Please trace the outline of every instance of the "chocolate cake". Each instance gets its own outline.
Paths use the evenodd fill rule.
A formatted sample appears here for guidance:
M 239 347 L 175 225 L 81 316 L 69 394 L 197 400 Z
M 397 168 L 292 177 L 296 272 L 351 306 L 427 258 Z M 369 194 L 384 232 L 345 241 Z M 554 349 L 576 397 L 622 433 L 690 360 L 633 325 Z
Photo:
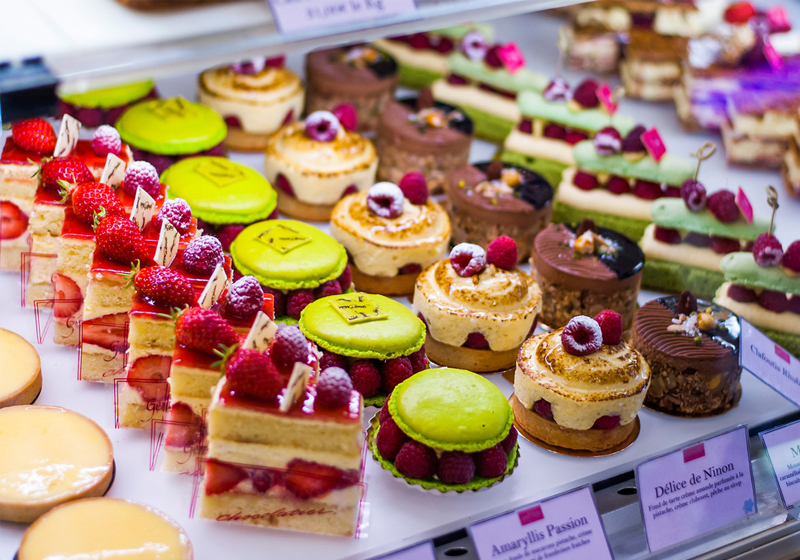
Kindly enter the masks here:
M 643 354 L 651 368 L 651 384 L 645 402 L 646 406 L 664 413 L 683 416 L 707 416 L 723 413 L 736 404 L 741 396 L 739 353 L 740 324 L 738 316 L 725 308 L 707 301 L 695 299 L 691 292 L 685 291 L 679 296 L 665 297 L 650 301 L 639 309 L 635 316 L 631 345 Z

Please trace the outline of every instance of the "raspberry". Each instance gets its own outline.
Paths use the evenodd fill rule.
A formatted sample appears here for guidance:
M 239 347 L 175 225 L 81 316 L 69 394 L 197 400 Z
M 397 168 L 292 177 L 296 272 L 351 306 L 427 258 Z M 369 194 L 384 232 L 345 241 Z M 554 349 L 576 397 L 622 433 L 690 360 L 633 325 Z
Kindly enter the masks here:
M 597 96 L 598 83 L 592 79 L 586 79 L 577 86 L 572 95 L 572 99 L 585 108 L 593 108 L 599 106 L 599 100 Z
M 401 215 L 403 207 L 404 196 L 403 192 L 397 185 L 387 182 L 381 182 L 376 184 L 368 190 L 367 199 L 367 206 L 370 211 L 376 215 L 385 218 L 391 219 L 396 218 Z
M 737 302 L 748 303 L 755 302 L 757 298 L 756 293 L 751 289 L 741 285 L 731 284 L 728 289 L 727 294 L 730 298 Z
M 354 389 L 358 391 L 364 398 L 372 397 L 378 394 L 381 384 L 381 378 L 377 368 L 370 360 L 357 360 L 350 366 L 349 374 L 353 382 Z
M 519 131 L 526 134 L 532 134 L 532 120 L 523 118 L 520 122 L 518 128 Z
M 793 295 L 788 301 L 787 311 L 789 311 L 796 314 L 800 314 L 800 296 Z
M 407 43 L 414 49 L 419 50 L 430 49 L 430 42 L 428 37 L 423 33 L 418 33 L 411 35 L 407 39 Z
M 660 185 L 656 183 L 642 180 L 637 180 L 633 188 L 633 194 L 638 197 L 649 200 L 654 200 L 662 196 L 663 192 Z
M 162 223 L 164 219 L 168 220 L 178 231 L 182 235 L 186 234 L 191 226 L 192 214 L 191 209 L 186 201 L 180 198 L 166 201 L 153 219 L 154 226 L 160 230 Z
M 398 275 L 411 274 L 419 274 L 422 269 L 421 265 L 414 263 L 409 264 L 405 265 L 398 270 Z
M 774 235 L 764 233 L 758 236 L 755 242 L 753 250 L 753 256 L 756 263 L 763 267 L 776 265 L 780 263 L 783 256 L 783 252 L 781 244 Z
M 351 379 L 345 370 L 337 367 L 334 367 L 325 369 L 321 372 L 317 381 L 316 390 L 316 403 L 327 408 L 339 408 L 345 406 L 350 402 L 350 398 L 353 387 Z
M 567 81 L 562 78 L 556 77 L 548 84 L 542 94 L 547 101 L 554 102 L 565 102 L 570 100 L 572 96 L 571 89 Z
M 540 416 L 546 419 L 552 420 L 553 418 L 552 407 L 550 403 L 544 399 L 540 399 L 534 403 L 534 411 Z
M 411 440 L 397 425 L 393 419 L 390 417 L 381 424 L 377 435 L 376 442 L 377 448 L 382 457 L 386 458 L 387 460 L 394 461 L 403 445 Z
M 618 345 L 621 341 L 623 328 L 621 315 L 613 310 L 604 310 L 594 318 L 600 327 L 602 335 L 602 343 L 608 345 Z
M 449 258 L 451 266 L 458 275 L 464 277 L 468 277 L 478 274 L 484 270 L 486 266 L 486 253 L 480 246 L 468 243 L 461 243 L 452 248 Z
M 496 238 L 488 246 L 486 252 L 486 258 L 487 262 L 494 265 L 499 268 L 507 270 L 515 269 L 518 259 L 517 245 L 513 238 L 504 235 Z
M 471 455 L 467 453 L 455 451 L 449 451 L 442 454 L 439 458 L 437 472 L 438 478 L 443 482 L 449 484 L 467 484 L 473 479 L 476 468 L 475 463 Z
M 337 280 L 343 292 L 350 288 L 352 284 L 352 271 L 349 265 L 346 265 L 344 270 Z
M 231 244 L 246 226 L 238 224 L 229 224 L 219 228 L 214 235 L 220 241 L 225 252 L 229 252 Z
M 240 349 L 233 356 L 226 366 L 226 378 L 232 390 L 264 400 L 274 400 L 284 387 L 284 381 L 269 356 L 256 350 Z
M 273 299 L 273 309 L 275 318 L 281 317 L 286 315 L 286 297 L 283 293 L 278 290 L 272 288 L 266 287 L 262 287 L 264 293 L 272 295 Z
M 306 338 L 301 331 L 296 325 L 280 327 L 271 343 L 270 350 L 270 356 L 277 367 L 282 370 L 291 372 L 296 362 L 306 363 L 309 351 L 308 342 Z
M 438 37 L 438 42 L 434 45 L 432 44 L 433 48 L 438 52 L 444 54 L 450 53 L 455 47 L 453 41 L 448 38 L 444 37 Z
M 584 356 L 599 350 L 602 345 L 603 336 L 600 326 L 594 319 L 580 314 L 579 316 L 573 317 L 563 329 L 561 335 L 561 341 L 564 348 L 568 353 L 579 356 Z
M 692 179 L 688 179 L 680 186 L 680 195 L 689 210 L 694 211 L 702 210 L 706 205 L 707 199 L 706 188 L 699 182 Z
M 342 103 L 333 108 L 332 113 L 339 121 L 342 126 L 348 131 L 355 131 L 357 127 L 357 112 L 354 106 L 348 103 Z
M 289 292 L 286 302 L 286 312 L 289 317 L 299 320 L 301 314 L 307 305 L 314 301 L 314 295 L 312 290 L 308 289 L 300 289 Z
M 768 290 L 763 290 L 757 297 L 758 304 L 765 309 L 778 313 L 782 313 L 788 309 L 789 302 L 785 293 Z
M 395 387 L 413 375 L 413 370 L 411 362 L 408 357 L 398 357 L 382 363 L 381 370 L 382 386 L 385 392 L 391 393 Z
M 641 139 L 641 135 L 646 132 L 646 128 L 641 125 L 637 125 L 628 133 L 623 141 L 623 151 L 627 153 L 637 153 L 647 151 Z
M 738 239 L 734 239 L 722 237 L 712 236 L 710 238 L 712 250 L 718 254 L 728 254 L 728 253 L 740 251 L 741 245 Z
M 543 132 L 544 137 L 555 139 L 562 140 L 566 137 L 567 131 L 565 127 L 552 123 L 546 126 Z
M 328 351 L 323 351 L 323 355 L 319 360 L 319 367 L 321 371 L 333 367 L 340 368 L 346 371 L 348 368 L 346 359 L 342 356 Z
M 379 419 L 379 424 L 383 424 L 387 420 L 391 418 L 391 415 L 388 409 L 389 399 L 388 397 L 384 402 L 380 412 Z
M 503 64 L 498 54 L 499 50 L 499 45 L 493 45 L 486 51 L 486 55 L 484 57 L 484 61 L 489 67 L 494 68 L 501 68 Z
M 512 425 L 508 434 L 504 440 L 500 442 L 500 446 L 507 452 L 505 453 L 510 453 L 515 446 L 517 442 L 518 436 L 518 432 L 516 428 Z
M 700 247 L 711 247 L 712 243 L 711 236 L 693 232 L 689 232 L 684 240 L 685 243 L 695 246 Z
M 328 111 L 317 111 L 309 114 L 305 121 L 305 132 L 308 137 L 319 142 L 330 142 L 335 139 L 341 127 L 341 124 L 335 115 Z
M 712 194 L 707 199 L 707 205 L 708 209 L 720 222 L 727 223 L 731 223 L 736 221 L 740 215 L 740 211 L 735 202 L 735 194 L 727 189 L 723 189 Z
M 473 332 L 468 335 L 466 342 L 464 344 L 465 347 L 475 349 L 489 349 L 489 345 L 488 342 L 483 334 L 479 332 Z
M 154 198 L 159 196 L 161 189 L 158 172 L 154 166 L 146 161 L 135 161 L 127 166 L 123 182 L 123 190 L 131 196 L 135 196 L 137 189 L 141 188 Z
M 586 134 L 574 130 L 566 133 L 563 140 L 570 145 L 574 145 L 589 138 Z
M 209 235 L 205 235 L 191 241 L 183 252 L 183 266 L 189 272 L 205 276 L 210 276 L 214 271 L 217 265 L 223 263 L 224 259 L 221 244 L 217 238 Z
M 625 194 L 631 191 L 630 185 L 627 179 L 621 178 L 623 177 L 612 176 L 606 184 L 605 187 L 608 191 L 614 194 Z
M 232 284 L 227 293 L 225 303 L 225 311 L 230 314 L 240 319 L 247 319 L 254 318 L 262 308 L 264 292 L 256 278 L 252 276 L 244 276 Z
M 410 172 L 403 176 L 398 185 L 406 198 L 414 205 L 423 205 L 427 203 L 429 193 L 425 176 L 419 172 Z
M 501 476 L 506 472 L 508 461 L 507 454 L 499 444 L 479 452 L 473 455 L 476 467 L 476 474 L 481 477 L 488 478 L 496 478 Z
M 412 440 L 404 443 L 397 454 L 395 461 L 395 466 L 400 473 L 408 478 L 417 479 L 425 479 L 430 478 L 436 474 L 437 468 L 437 457 L 434 450 L 418 442 Z
M 256 469 L 250 476 L 252 484 L 255 490 L 260 493 L 264 493 L 270 489 L 274 485 L 276 481 L 267 469 Z
M 783 255 L 781 262 L 781 266 L 795 273 L 800 273 L 800 241 L 795 241 L 789 245 Z
M 282 174 L 278 174 L 276 178 L 276 184 L 279 189 L 291 197 L 295 199 L 295 194 L 291 182 Z
M 620 133 L 614 127 L 606 127 L 597 132 L 593 142 L 596 150 L 599 155 L 604 156 L 612 155 L 620 153 L 622 150 L 622 141 Z
M 586 173 L 580 172 L 576 172 L 573 180 L 573 184 L 578 188 L 582 190 L 592 190 L 598 187 L 599 183 L 596 177 L 592 175 Z
M 620 423 L 620 417 L 617 415 L 609 415 L 598 418 L 593 425 L 594 429 L 606 430 L 610 430 L 616 428 Z
M 338 295 L 342 293 L 341 287 L 335 279 L 330 281 L 326 282 L 314 290 L 314 294 L 316 299 L 322 298 L 327 296 Z
M 680 233 L 677 229 L 664 228 L 656 226 L 654 234 L 655 239 L 664 243 L 673 244 L 679 244 L 681 241 Z
M 428 368 L 429 364 L 425 351 L 424 346 L 420 349 L 409 356 L 411 363 L 412 367 L 412 371 L 415 373 L 422 371 Z
M 96 155 L 104 157 L 110 154 L 119 155 L 122 148 L 122 144 L 120 136 L 116 129 L 107 125 L 103 125 L 98 127 L 94 134 L 91 146 Z

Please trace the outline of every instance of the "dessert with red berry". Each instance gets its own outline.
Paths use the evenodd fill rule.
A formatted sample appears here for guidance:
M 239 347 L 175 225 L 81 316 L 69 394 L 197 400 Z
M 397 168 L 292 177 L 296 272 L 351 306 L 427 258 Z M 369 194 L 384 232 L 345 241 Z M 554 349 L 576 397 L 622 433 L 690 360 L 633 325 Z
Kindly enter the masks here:
M 317 111 L 308 115 L 305 120 L 285 126 L 271 136 L 267 144 L 265 160 L 265 174 L 270 183 L 276 187 L 278 196 L 278 209 L 288 216 L 310 221 L 328 221 L 334 205 L 347 194 L 365 190 L 374 184 L 378 162 L 374 145 L 355 131 L 356 115 L 352 105 L 344 104 L 336 107 L 333 112 Z
M 425 325 L 406 306 L 386 297 L 374 294 L 352 293 L 321 298 L 310 304 L 303 312 L 298 326 L 304 335 L 319 346 L 323 353 L 319 363 L 321 367 L 335 366 L 347 372 L 352 380 L 353 386 L 363 397 L 365 405 L 381 406 L 397 385 L 418 372 L 428 368 L 424 345 L 426 337 Z
M 516 424 L 522 432 L 551 446 L 598 453 L 620 446 L 634 436 L 637 415 L 644 402 L 650 380 L 650 369 L 643 355 L 622 339 L 622 317 L 614 311 L 604 309 L 594 318 L 583 315 L 574 316 L 565 327 L 529 338 L 520 349 L 514 380 L 514 394 L 511 400 Z
M 615 231 L 597 226 L 588 218 L 577 224 L 553 224 L 539 234 L 534 241 L 531 258 L 532 274 L 542 293 L 542 306 L 539 317 L 540 322 L 553 329 L 565 326 L 576 314 L 593 316 L 605 309 L 613 310 L 621 315 L 625 329 L 630 328 L 636 309 L 639 290 L 642 279 L 645 256 L 635 242 Z
M 305 56 L 305 73 L 307 84 L 305 111 L 308 115 L 320 111 L 332 111 L 341 104 L 348 104 L 355 109 L 351 130 L 367 133 L 373 133 L 377 130 L 381 115 L 394 97 L 398 81 L 398 65 L 392 56 L 367 44 L 360 44 L 313 51 Z
M 398 183 L 410 169 L 423 174 L 432 193 L 440 192 L 444 189 L 447 179 L 452 172 L 468 164 L 473 128 L 471 119 L 453 106 L 434 101 L 430 89 L 425 89 L 416 97 L 404 98 L 390 104 L 382 115 L 375 144 L 378 157 L 378 179 Z
M 428 267 L 420 274 L 415 287 L 412 309 L 426 325 L 428 330 L 426 352 L 431 361 L 441 366 L 456 367 L 482 373 L 503 371 L 513 367 L 520 345 L 535 328 L 537 314 L 541 311 L 541 291 L 530 276 L 517 267 L 518 255 L 516 244 L 511 237 L 501 236 L 491 242 L 486 250 L 475 244 L 461 243 L 453 248 L 448 258 Z
M 654 200 L 665 197 L 680 197 L 680 186 L 694 175 L 694 164 L 689 160 L 658 151 L 655 158 L 648 149 L 654 149 L 650 139 L 654 136 L 659 137 L 655 129 L 645 130 L 644 126 L 637 126 L 624 136 L 621 143 L 607 143 L 597 138 L 580 142 L 572 150 L 577 166 L 568 168 L 562 173 L 562 181 L 556 192 L 554 206 L 554 222 L 578 223 L 584 218 L 590 218 L 599 225 L 619 232 L 634 240 L 640 239 L 651 220 L 650 210 Z M 656 146 L 664 147 L 659 138 Z
M 524 90 L 544 91 L 548 80 L 542 75 L 526 69 L 524 57 L 514 42 L 491 44 L 478 34 L 468 34 L 462 40 L 457 51 L 450 55 L 447 60 L 449 70 L 447 76 L 431 85 L 435 100 L 460 108 L 473 120 L 475 136 L 501 144 L 519 121 L 521 115 L 515 99 Z
M 282 126 L 292 123 L 299 118 L 303 110 L 305 90 L 300 77 L 286 67 L 283 54 L 269 58 L 259 57 L 243 62 L 214 68 L 202 72 L 199 77 L 198 92 L 199 102 L 213 109 L 223 117 L 227 125 L 226 147 L 236 151 L 257 152 L 265 149 L 268 137 Z
M 113 126 L 125 110 L 136 103 L 145 100 L 157 98 L 158 94 L 152 79 L 79 93 L 69 93 L 57 92 L 59 99 L 59 111 L 61 115 L 67 114 L 75 118 L 86 127 L 99 127 L 105 125 Z
M 447 186 L 447 208 L 453 230 L 453 243 L 470 243 L 486 247 L 494 239 L 501 236 L 509 236 L 515 240 L 518 250 L 518 258 L 520 262 L 528 259 L 534 237 L 550 223 L 552 212 L 553 187 L 543 176 L 525 167 L 496 161 L 486 161 L 468 165 L 454 172 Z
M 418 171 L 404 176 L 398 185 L 387 182 L 377 183 L 367 191 L 348 195 L 335 206 L 331 218 L 331 235 L 347 249 L 355 288 L 360 291 L 390 295 L 409 295 L 413 293 L 417 276 L 425 268 L 443 258 L 449 249 L 451 229 L 447 213 L 440 205 L 429 198 L 425 177 Z
M 502 392 L 488 380 L 469 371 L 444 367 L 428 370 L 416 375 L 397 386 L 379 414 L 372 419 L 368 442 L 374 458 L 395 477 L 428 490 L 465 492 L 493 486 L 512 473 L 518 462 L 517 432 L 511 407 Z

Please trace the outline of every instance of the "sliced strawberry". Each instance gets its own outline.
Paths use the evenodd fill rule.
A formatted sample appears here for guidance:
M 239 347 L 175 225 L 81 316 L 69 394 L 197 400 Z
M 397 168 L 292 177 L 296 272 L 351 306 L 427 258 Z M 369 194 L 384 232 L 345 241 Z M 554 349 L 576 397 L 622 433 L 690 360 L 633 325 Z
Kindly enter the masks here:
M 136 359 L 128 368 L 127 375 L 129 385 L 138 391 L 145 402 L 166 402 L 169 396 L 169 387 L 166 380 L 169 376 L 171 361 L 171 356 L 150 355 Z
M 322 496 L 330 492 L 338 486 L 343 473 L 337 468 L 299 459 L 294 459 L 287 466 L 287 472 L 283 481 L 286 488 L 300 499 L 309 499 Z
M 24 234 L 28 226 L 28 216 L 15 204 L 9 201 L 0 201 L 0 239 L 2 240 L 18 238 Z
M 208 495 L 220 494 L 229 491 L 242 481 L 247 478 L 247 472 L 243 469 L 237 466 L 217 461 L 218 460 L 210 459 L 206 462 L 205 481 L 205 493 Z
M 54 273 L 51 278 L 54 288 L 54 316 L 57 318 L 65 318 L 72 317 L 82 308 L 83 296 L 79 287 L 73 280 L 59 273 Z
M 100 317 L 96 319 L 84 322 L 82 328 L 82 342 L 86 344 L 91 344 L 120 353 L 127 351 L 128 317 L 127 313 L 119 313 Z
M 200 438 L 200 428 L 202 420 L 199 416 L 195 414 L 190 406 L 182 402 L 177 402 L 172 404 L 167 416 L 167 426 L 165 436 L 165 447 L 185 449 L 199 442 Z

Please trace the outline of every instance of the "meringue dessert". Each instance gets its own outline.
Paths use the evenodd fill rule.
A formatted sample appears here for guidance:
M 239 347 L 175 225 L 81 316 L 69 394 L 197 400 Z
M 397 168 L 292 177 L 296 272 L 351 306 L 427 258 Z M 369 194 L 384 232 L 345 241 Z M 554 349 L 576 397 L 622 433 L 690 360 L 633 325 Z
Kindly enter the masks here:
M 567 449 L 601 452 L 623 444 L 634 431 L 637 414 L 644 402 L 650 380 L 650 368 L 642 355 L 622 340 L 622 319 L 618 313 L 605 309 L 595 319 L 581 315 L 574 317 L 564 328 L 531 337 L 522 345 L 517 362 L 512 401 L 516 423 L 520 430 L 549 445 Z
M 415 281 L 421 270 L 444 258 L 449 247 L 451 228 L 447 214 L 441 206 L 429 198 L 425 178 L 421 173 L 408 173 L 400 182 L 400 186 L 386 182 L 376 184 L 367 191 L 349 195 L 335 205 L 331 219 L 331 235 L 347 249 L 352 264 L 353 282 L 357 290 L 387 295 L 404 295 L 413 293 Z

